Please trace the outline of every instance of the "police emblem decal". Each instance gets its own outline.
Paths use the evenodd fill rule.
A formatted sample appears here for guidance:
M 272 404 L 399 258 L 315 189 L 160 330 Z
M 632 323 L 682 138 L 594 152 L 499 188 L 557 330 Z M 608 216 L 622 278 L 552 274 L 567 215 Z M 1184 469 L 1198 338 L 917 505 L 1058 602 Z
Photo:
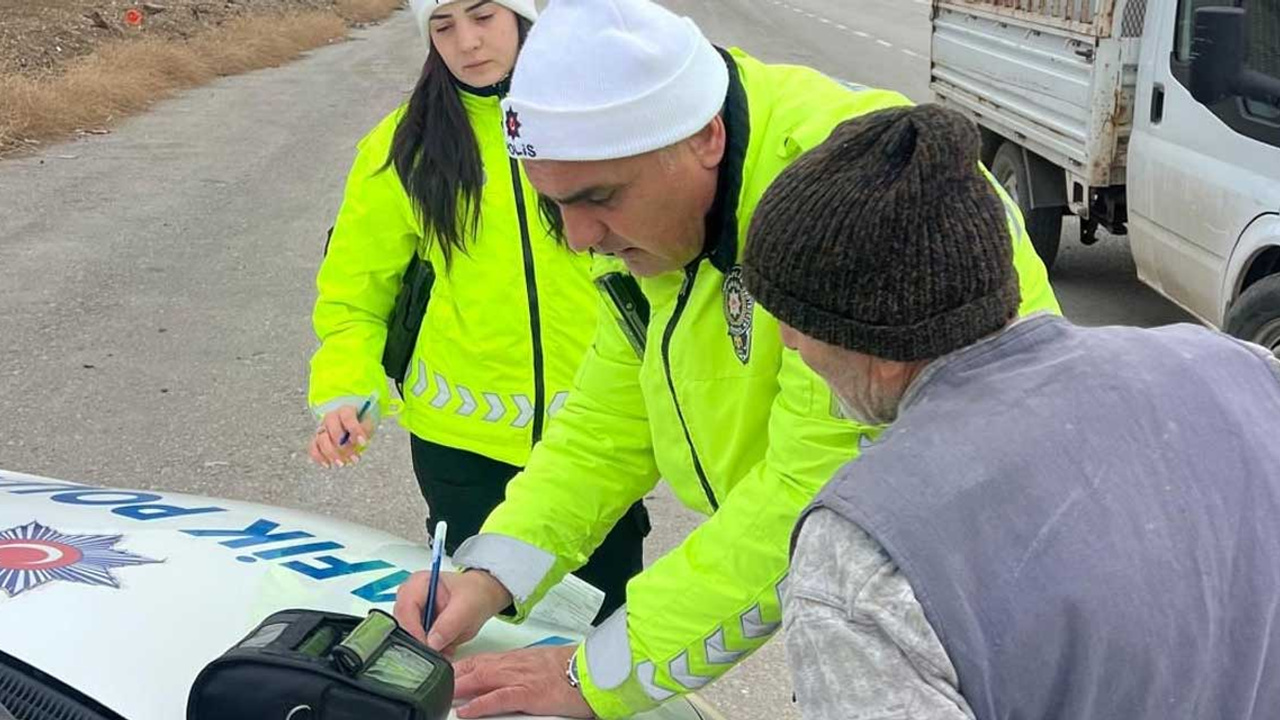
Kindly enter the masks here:
M 746 289 L 741 265 L 735 265 L 726 276 L 723 285 L 724 312 L 735 355 L 742 364 L 746 365 L 750 358 L 752 343 L 753 313 L 755 302 Z
M 515 158 L 535 159 L 539 155 L 533 145 L 522 140 L 522 131 L 524 124 L 520 119 L 519 113 L 511 108 L 505 112 L 504 128 L 507 139 L 508 154 Z
M 162 562 L 113 548 L 122 539 L 120 535 L 66 535 L 34 521 L 28 524 L 0 531 L 0 588 L 11 598 L 49 582 L 58 580 L 96 586 L 121 587 L 110 571 L 117 568 Z
M 521 138 L 520 130 L 524 126 L 519 119 L 519 114 L 513 110 L 507 110 L 505 117 L 506 132 L 508 137 L 513 140 Z

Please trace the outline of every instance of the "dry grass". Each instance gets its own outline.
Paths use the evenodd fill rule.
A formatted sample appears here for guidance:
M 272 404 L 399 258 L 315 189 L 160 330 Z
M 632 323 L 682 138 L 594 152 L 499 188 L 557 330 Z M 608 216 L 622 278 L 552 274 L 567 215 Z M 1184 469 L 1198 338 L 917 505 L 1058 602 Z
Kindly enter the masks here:
M 336 12 L 347 21 L 354 24 L 361 24 L 380 20 L 386 17 L 397 7 L 401 4 L 400 0 L 337 0 L 335 7 Z
M 35 79 L 18 76 L 0 76 L 0 152 L 24 144 L 64 137 L 81 129 L 98 128 L 114 120 L 139 111 L 181 89 L 197 86 L 214 78 L 282 64 L 305 51 L 345 37 L 348 23 L 364 23 L 387 17 L 400 4 L 400 0 L 338 0 L 334 12 L 309 12 L 239 18 L 183 43 L 143 38 L 106 45 L 55 78 Z

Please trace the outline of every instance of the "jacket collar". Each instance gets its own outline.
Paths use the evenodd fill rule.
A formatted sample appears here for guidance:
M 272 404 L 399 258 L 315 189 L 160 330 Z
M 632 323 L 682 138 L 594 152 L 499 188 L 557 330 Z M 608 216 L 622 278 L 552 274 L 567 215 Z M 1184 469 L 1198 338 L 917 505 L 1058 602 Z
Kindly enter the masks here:
M 509 92 L 511 75 L 492 85 L 484 87 L 476 87 L 468 85 L 462 82 L 450 73 L 450 77 L 460 92 L 481 98 L 502 98 Z
M 741 193 L 745 160 L 750 134 L 748 99 L 735 61 L 727 51 L 717 47 L 729 70 L 729 86 L 722 114 L 726 130 L 726 151 L 719 170 L 716 198 L 706 220 L 706 242 L 703 253 L 695 262 L 707 257 L 716 268 L 727 275 L 738 262 L 738 211 Z

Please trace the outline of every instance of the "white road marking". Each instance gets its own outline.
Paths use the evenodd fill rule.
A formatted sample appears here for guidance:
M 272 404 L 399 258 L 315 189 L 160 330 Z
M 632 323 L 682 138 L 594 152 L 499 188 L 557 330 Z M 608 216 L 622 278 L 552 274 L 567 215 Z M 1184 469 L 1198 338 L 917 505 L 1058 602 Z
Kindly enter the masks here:
M 835 22 L 825 17 L 810 12 L 802 8 L 790 5 L 783 0 L 770 0 L 774 5 L 784 8 L 818 21 L 823 24 L 833 26 L 842 32 L 850 33 L 862 39 L 869 39 L 886 48 L 894 48 L 893 44 L 885 40 L 877 38 L 864 31 L 852 29 L 843 24 Z M 917 58 L 926 57 L 909 49 L 902 48 L 901 51 L 906 55 Z M 918 4 L 929 5 L 932 0 L 912 0 Z

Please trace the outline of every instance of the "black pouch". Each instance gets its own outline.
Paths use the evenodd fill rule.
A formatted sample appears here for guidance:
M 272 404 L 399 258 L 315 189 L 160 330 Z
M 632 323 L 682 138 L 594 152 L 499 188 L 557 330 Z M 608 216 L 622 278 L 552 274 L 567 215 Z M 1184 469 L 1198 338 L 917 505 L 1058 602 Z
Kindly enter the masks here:
M 453 666 L 442 656 L 412 639 L 388 614 L 374 609 L 365 620 L 352 616 L 308 610 L 288 610 L 273 614 L 246 638 L 208 666 L 198 675 L 189 695 L 186 720 L 444 720 L 449 716 L 454 688 Z
M 401 287 L 388 322 L 388 332 L 382 359 L 382 365 L 387 376 L 395 381 L 397 387 L 403 397 L 403 386 L 408 372 L 435 279 L 434 269 L 428 261 L 424 260 L 415 252 L 404 274 Z
M 388 333 L 383 352 L 382 363 L 386 375 L 395 381 L 397 389 L 403 398 L 403 387 L 425 314 L 435 277 L 434 269 L 429 262 L 421 258 L 415 251 L 404 273 L 401 285 L 388 324 Z M 326 257 L 334 230 L 332 225 L 326 235 L 324 250 Z
M 646 344 L 647 329 L 650 317 L 650 306 L 634 277 L 624 272 L 611 272 L 596 278 L 595 283 L 600 292 L 609 299 L 609 306 L 616 321 L 639 357 L 643 357 Z

